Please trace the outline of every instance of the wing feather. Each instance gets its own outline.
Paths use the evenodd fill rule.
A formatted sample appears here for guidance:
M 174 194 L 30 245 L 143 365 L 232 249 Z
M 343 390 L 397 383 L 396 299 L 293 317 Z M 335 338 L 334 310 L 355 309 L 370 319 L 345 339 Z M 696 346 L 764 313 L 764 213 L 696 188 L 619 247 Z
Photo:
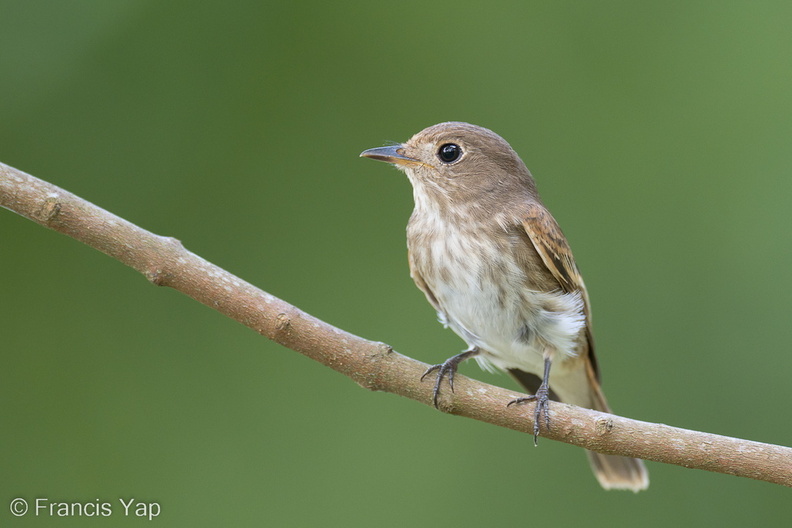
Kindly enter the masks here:
M 586 292 L 583 281 L 576 265 L 570 248 L 563 233 L 554 218 L 545 208 L 538 204 L 532 204 L 522 222 L 524 228 L 544 264 L 559 284 L 560 288 L 567 293 L 578 291 Z
M 594 353 L 594 345 L 591 325 L 590 302 L 584 282 L 575 262 L 571 249 L 563 233 L 554 218 L 541 204 L 536 203 L 530 205 L 527 212 L 522 221 L 522 225 L 545 266 L 558 283 L 561 290 L 568 293 L 580 292 L 584 302 L 584 309 L 586 317 L 586 336 L 588 357 L 591 363 L 594 379 L 599 380 L 599 370 Z

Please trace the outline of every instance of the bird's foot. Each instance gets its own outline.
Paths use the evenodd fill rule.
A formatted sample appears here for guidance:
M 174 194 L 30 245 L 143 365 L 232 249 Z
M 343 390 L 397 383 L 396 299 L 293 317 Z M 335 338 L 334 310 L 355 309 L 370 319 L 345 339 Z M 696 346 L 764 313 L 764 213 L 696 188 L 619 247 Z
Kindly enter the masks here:
M 511 401 L 506 405 L 520 404 L 531 401 L 535 402 L 534 415 L 534 444 L 537 445 L 541 422 L 544 421 L 545 429 L 549 430 L 550 426 L 549 407 L 549 388 L 543 383 L 538 389 L 535 395 L 525 397 L 521 397 Z
M 440 386 L 444 377 L 447 378 L 449 386 L 452 393 L 454 390 L 454 377 L 460 363 L 479 354 L 478 348 L 473 348 L 452 357 L 441 364 L 433 365 L 426 370 L 421 377 L 421 382 L 428 375 L 434 371 L 437 371 L 435 383 L 433 391 L 433 405 L 439 409 L 438 403 L 438 399 L 440 391 Z

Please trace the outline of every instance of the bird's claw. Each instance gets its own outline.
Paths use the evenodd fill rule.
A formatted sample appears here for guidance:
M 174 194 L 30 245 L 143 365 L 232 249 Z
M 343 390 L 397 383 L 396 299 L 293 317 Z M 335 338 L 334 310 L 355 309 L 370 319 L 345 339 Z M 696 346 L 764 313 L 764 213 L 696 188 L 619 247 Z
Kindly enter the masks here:
M 453 394 L 454 390 L 454 386 L 453 382 L 456 371 L 458 367 L 458 363 L 452 363 L 451 360 L 448 360 L 441 364 L 433 365 L 426 370 L 421 377 L 421 381 L 432 372 L 436 370 L 438 371 L 433 390 L 433 403 L 434 407 L 439 409 L 438 401 L 440 390 L 440 386 L 444 377 L 447 377 L 449 386 Z
M 506 405 L 520 404 L 531 401 L 535 401 L 534 416 L 534 444 L 537 445 L 541 422 L 544 421 L 545 429 L 549 430 L 550 426 L 549 407 L 549 389 L 544 385 L 539 387 L 535 395 L 521 397 L 511 401 Z
M 480 353 L 476 347 L 469 350 L 452 357 L 448 359 L 443 363 L 430 366 L 423 374 L 420 378 L 422 382 L 426 376 L 436 370 L 438 371 L 435 382 L 432 401 L 435 408 L 439 409 L 438 399 L 440 392 L 440 388 L 443 378 L 447 378 L 452 394 L 454 391 L 454 377 L 460 363 Z

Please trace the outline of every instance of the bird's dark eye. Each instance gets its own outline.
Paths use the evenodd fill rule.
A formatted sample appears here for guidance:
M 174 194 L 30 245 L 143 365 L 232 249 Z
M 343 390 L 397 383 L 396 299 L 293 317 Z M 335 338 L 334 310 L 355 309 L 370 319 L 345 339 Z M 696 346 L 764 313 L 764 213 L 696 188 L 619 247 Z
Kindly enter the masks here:
M 457 160 L 462 154 L 462 149 L 456 144 L 448 143 L 441 146 L 438 151 L 438 156 L 442 162 L 447 163 L 451 163 Z

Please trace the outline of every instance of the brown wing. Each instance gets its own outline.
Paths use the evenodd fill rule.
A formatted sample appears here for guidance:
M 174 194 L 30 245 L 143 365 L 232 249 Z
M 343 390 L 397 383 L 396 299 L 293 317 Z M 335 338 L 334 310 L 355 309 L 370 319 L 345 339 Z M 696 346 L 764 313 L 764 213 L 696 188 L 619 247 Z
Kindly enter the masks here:
M 531 204 L 522 223 L 523 227 L 528 235 L 546 267 L 557 281 L 562 290 L 566 292 L 583 291 L 585 294 L 585 287 L 576 265 L 570 248 L 560 228 L 553 217 L 545 208 L 538 204 Z
M 563 233 L 554 218 L 541 204 L 530 204 L 522 222 L 523 227 L 545 266 L 556 280 L 563 292 L 571 292 L 580 291 L 582 295 L 587 322 L 586 333 L 588 344 L 588 351 L 596 380 L 599 379 L 599 371 L 594 354 L 594 346 L 591 328 L 591 320 L 589 298 L 582 278 L 574 260 L 571 250 Z
M 590 383 L 591 407 L 600 411 L 611 412 L 599 383 L 599 371 L 594 353 L 594 346 L 591 328 L 589 301 L 586 289 L 566 239 L 555 220 L 548 211 L 538 204 L 531 204 L 522 224 L 532 243 L 544 263 L 563 291 L 568 292 L 578 291 L 582 293 L 587 321 L 586 332 L 588 359 L 586 363 L 586 374 Z M 648 485 L 648 474 L 642 462 L 638 459 L 588 452 L 593 470 L 597 478 L 606 489 L 630 489 L 634 491 L 645 489 Z M 536 390 L 536 382 L 539 378 L 534 375 L 510 368 L 509 372 L 526 388 Z

